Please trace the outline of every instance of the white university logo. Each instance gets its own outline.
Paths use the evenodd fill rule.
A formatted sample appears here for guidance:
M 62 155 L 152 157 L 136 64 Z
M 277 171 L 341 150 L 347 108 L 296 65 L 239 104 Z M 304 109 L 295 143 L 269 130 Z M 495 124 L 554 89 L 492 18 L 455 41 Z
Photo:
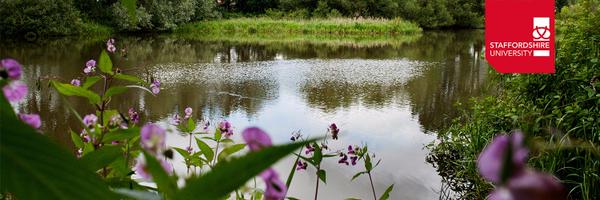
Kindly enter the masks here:
M 533 20 L 533 31 L 532 35 L 533 37 L 533 41 L 549 41 L 551 32 L 550 29 L 550 19 L 547 17 L 534 17 Z

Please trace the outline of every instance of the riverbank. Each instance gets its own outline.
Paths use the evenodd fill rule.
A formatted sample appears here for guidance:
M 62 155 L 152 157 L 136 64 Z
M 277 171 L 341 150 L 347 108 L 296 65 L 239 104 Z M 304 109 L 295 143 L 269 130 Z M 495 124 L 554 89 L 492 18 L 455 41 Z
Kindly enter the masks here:
M 600 49 L 597 44 L 600 40 L 600 22 L 600 15 L 594 12 L 600 5 L 600 1 L 590 0 L 563 8 L 557 16 L 556 28 L 558 33 L 557 38 L 556 73 L 551 75 L 509 75 L 495 74 L 491 84 L 498 90 L 498 94 L 477 99 L 451 125 L 438 133 L 438 142 L 432 146 L 428 161 L 435 166 L 449 188 L 457 192 L 461 199 L 486 199 L 489 192 L 494 186 L 479 175 L 476 161 L 481 151 L 496 135 L 519 130 L 527 135 L 526 142 L 531 149 L 528 164 L 536 169 L 552 174 L 560 179 L 571 199 L 591 200 L 600 198 L 600 158 L 600 94 L 599 63 Z
M 343 18 L 323 19 L 301 20 L 276 19 L 264 18 L 238 18 L 236 19 L 231 19 L 204 21 L 196 22 L 181 26 L 175 30 L 175 33 L 184 34 L 182 33 L 193 34 L 223 34 L 221 33 L 253 34 L 257 33 L 264 34 L 317 34 L 321 35 L 325 34 L 330 35 L 387 35 L 418 34 L 423 31 L 417 24 L 407 21 L 399 19 L 388 20 L 386 19 L 357 19 Z

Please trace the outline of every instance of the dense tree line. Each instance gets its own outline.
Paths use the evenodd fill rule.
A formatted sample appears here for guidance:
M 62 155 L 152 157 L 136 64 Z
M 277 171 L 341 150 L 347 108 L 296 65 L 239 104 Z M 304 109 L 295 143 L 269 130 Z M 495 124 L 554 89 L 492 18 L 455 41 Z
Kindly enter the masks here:
M 309 18 L 314 17 L 323 18 L 327 17 L 378 18 L 394 18 L 399 17 L 417 22 L 422 26 L 426 28 L 469 27 L 483 27 L 484 0 L 224 0 L 219 4 L 226 12 L 260 14 L 265 13 L 268 15 L 281 15 L 292 18 Z
M 340 17 L 355 18 L 401 18 L 414 21 L 424 28 L 483 28 L 484 0 L 0 0 L 0 35 L 62 35 L 77 34 L 83 32 L 93 32 L 99 28 L 106 28 L 118 31 L 165 31 L 172 30 L 181 24 L 200 20 L 250 16 L 264 16 L 276 18 L 287 18 L 298 19 Z M 557 0 L 557 11 L 561 7 L 568 4 L 570 0 Z

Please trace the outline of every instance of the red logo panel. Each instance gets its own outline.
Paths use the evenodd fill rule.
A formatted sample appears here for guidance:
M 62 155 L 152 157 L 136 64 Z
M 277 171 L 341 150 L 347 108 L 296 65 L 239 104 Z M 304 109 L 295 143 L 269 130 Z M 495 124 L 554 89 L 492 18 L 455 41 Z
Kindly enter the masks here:
M 486 0 L 485 27 L 486 49 L 485 55 L 487 60 L 496 71 L 503 73 L 555 73 L 555 67 L 554 63 L 555 57 L 555 31 L 554 0 Z

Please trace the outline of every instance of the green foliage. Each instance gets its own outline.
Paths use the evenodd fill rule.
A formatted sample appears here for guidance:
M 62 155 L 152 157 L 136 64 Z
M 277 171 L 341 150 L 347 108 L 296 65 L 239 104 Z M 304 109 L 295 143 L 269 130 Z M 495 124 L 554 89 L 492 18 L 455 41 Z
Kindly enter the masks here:
M 8 191 L 19 199 L 87 199 L 92 196 L 99 199 L 116 199 L 116 195 L 110 191 L 107 185 L 95 174 L 90 171 L 64 149 L 16 118 L 14 114 L 10 115 L 5 112 L 1 112 L 0 131 L 0 172 L 0 190 L 4 192 Z M 0 94 L 0 110 L 13 111 L 4 96 Z
M 379 200 L 385 200 L 389 199 L 390 192 L 393 190 L 394 184 L 393 184 L 391 185 L 390 185 L 380 197 Z
M 498 95 L 478 99 L 470 109 L 451 126 L 439 134 L 440 144 L 435 145 L 428 159 L 437 167 L 441 175 L 446 178 L 451 188 L 459 192 L 467 199 L 483 199 L 492 186 L 480 178 L 474 162 L 478 154 L 495 134 L 521 128 L 528 136 L 530 145 L 534 147 L 529 163 L 534 167 L 552 173 L 561 179 L 574 199 L 593 199 L 600 196 L 600 191 L 594 188 L 600 187 L 600 154 L 598 150 L 600 143 L 600 81 L 598 77 L 600 66 L 598 59 L 600 55 L 600 29 L 600 15 L 598 11 L 600 2 L 596 0 L 583 0 L 572 6 L 564 7 L 558 16 L 557 25 L 558 36 L 556 63 L 556 73 L 551 75 L 498 75 L 494 83 L 500 87 Z
M 101 99 L 99 95 L 89 90 L 76 86 L 70 84 L 60 83 L 55 81 L 51 81 L 51 83 L 57 91 L 63 95 L 70 96 L 77 96 L 84 97 L 88 99 L 90 103 L 94 104 L 99 103 Z
M 0 2 L 0 34 L 11 36 L 24 36 L 30 38 L 34 38 L 38 36 L 59 35 L 68 35 L 80 33 L 82 22 L 80 18 L 79 13 L 73 5 L 71 0 L 46 0 L 42 1 L 36 0 L 5 0 Z
M 248 34 L 279 34 L 283 33 L 290 34 L 323 34 L 346 35 L 371 35 L 375 34 L 404 35 L 418 34 L 422 31 L 416 24 L 399 19 L 388 20 L 376 19 L 359 19 L 355 20 L 349 19 L 333 19 L 311 20 L 279 20 L 264 18 L 257 19 L 255 18 L 241 18 L 237 19 L 199 22 L 180 28 L 177 32 L 184 33 L 218 34 L 233 33 L 239 34 L 243 33 Z
M 111 163 L 117 158 L 122 156 L 122 151 L 120 146 L 106 146 L 83 156 L 80 160 L 83 165 L 87 167 L 90 171 L 96 171 L 102 168 L 103 167 L 107 166 Z
M 185 187 L 178 192 L 174 199 L 194 199 L 201 196 L 205 199 L 221 199 L 244 184 L 249 180 L 269 167 L 277 161 L 301 147 L 312 141 L 302 142 L 264 148 L 260 151 L 256 152 L 251 152 L 243 157 L 231 159 L 230 161 L 219 163 L 209 172 L 199 177 L 188 180 Z

